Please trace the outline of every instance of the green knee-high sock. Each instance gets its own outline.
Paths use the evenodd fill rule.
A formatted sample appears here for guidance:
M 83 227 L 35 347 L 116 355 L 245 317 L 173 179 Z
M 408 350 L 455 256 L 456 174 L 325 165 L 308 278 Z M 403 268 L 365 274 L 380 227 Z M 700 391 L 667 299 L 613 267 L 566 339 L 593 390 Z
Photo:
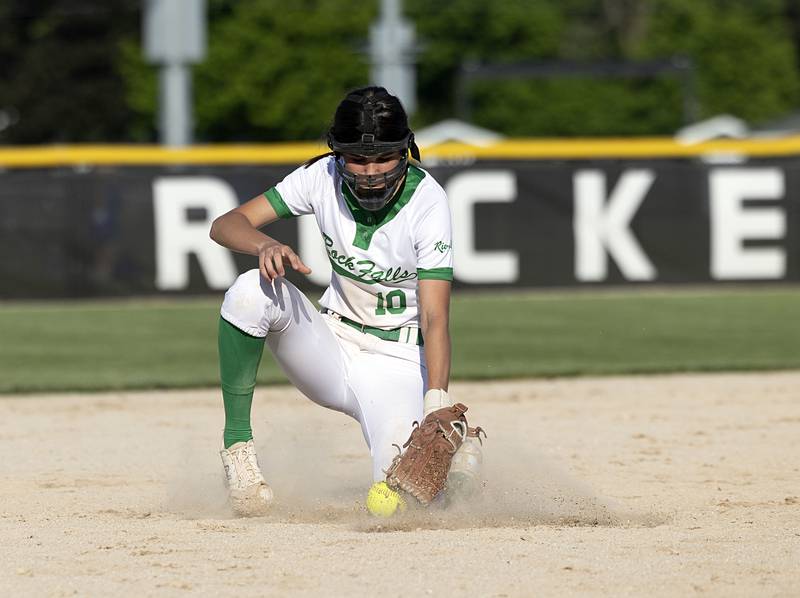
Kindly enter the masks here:
M 225 412 L 224 447 L 228 448 L 235 443 L 249 440 L 253 438 L 250 420 L 251 405 L 257 374 L 266 339 L 251 336 L 241 331 L 220 317 L 218 338 L 220 373 L 220 378 Z

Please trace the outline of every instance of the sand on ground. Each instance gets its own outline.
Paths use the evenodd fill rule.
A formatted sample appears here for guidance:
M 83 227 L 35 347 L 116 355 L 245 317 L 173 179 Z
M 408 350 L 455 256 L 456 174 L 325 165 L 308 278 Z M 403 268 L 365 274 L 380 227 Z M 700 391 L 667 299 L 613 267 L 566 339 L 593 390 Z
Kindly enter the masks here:
M 0 594 L 7 596 L 383 596 L 687 596 L 796 596 L 800 594 L 800 372 L 591 378 L 453 384 L 451 395 L 470 406 L 471 423 L 485 427 L 486 482 L 482 498 L 473 504 L 416 512 L 384 521 L 369 516 L 362 502 L 370 481 L 370 463 L 359 426 L 346 416 L 318 407 L 287 386 L 263 389 L 256 392 L 253 423 L 260 460 L 278 499 L 271 514 L 257 518 L 234 518 L 227 505 L 219 455 L 222 409 L 217 390 L 0 397 L 0 538 Z

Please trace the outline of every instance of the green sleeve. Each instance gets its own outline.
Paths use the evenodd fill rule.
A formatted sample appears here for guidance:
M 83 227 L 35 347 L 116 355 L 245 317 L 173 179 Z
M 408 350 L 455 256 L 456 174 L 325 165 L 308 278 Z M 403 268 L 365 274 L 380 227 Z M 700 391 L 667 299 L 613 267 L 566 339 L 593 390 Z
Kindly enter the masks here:
M 452 281 L 453 279 L 453 269 L 449 267 L 440 267 L 442 268 L 422 269 L 417 269 L 418 279 L 421 280 L 430 279 Z
M 264 193 L 265 198 L 267 199 L 275 211 L 279 218 L 291 218 L 296 217 L 287 206 L 280 194 L 274 186 Z

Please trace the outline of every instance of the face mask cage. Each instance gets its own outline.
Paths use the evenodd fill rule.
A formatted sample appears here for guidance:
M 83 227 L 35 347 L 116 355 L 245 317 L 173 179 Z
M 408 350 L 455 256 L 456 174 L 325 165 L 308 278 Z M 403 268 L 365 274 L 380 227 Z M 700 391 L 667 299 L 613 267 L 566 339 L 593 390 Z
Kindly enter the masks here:
M 413 134 L 410 130 L 402 140 L 387 142 L 377 140 L 373 133 L 363 133 L 359 141 L 348 143 L 336 141 L 331 130 L 327 137 L 328 146 L 337 154 L 336 169 L 362 208 L 372 211 L 380 210 L 393 198 L 400 186 L 408 168 L 408 152 L 418 161 L 420 161 L 419 149 L 415 143 Z M 349 154 L 370 157 L 386 154 L 400 151 L 401 156 L 399 164 L 388 172 L 377 175 L 357 175 L 346 170 L 344 161 L 340 154 Z
M 407 155 L 403 155 L 398 164 L 388 172 L 374 175 L 361 175 L 350 172 L 346 168 L 344 159 L 340 156 L 336 160 L 336 170 L 361 207 L 370 211 L 377 211 L 384 207 L 396 194 L 406 173 L 408 165 Z

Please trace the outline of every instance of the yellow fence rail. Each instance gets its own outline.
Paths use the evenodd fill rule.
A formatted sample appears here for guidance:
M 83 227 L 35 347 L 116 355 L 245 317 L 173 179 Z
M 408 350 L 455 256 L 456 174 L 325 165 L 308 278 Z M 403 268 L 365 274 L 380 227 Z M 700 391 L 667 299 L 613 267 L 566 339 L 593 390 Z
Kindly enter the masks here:
M 513 139 L 482 146 L 450 142 L 422 148 L 423 158 L 440 160 L 489 159 L 517 160 L 689 158 L 710 155 L 731 155 L 757 157 L 774 157 L 800 155 L 800 135 L 782 138 L 731 140 L 717 140 L 686 145 L 669 138 L 556 139 Z M 123 166 L 167 165 L 213 165 L 292 164 L 300 162 L 328 150 L 322 143 L 305 143 L 233 144 L 200 145 L 177 149 L 153 145 L 75 145 L 53 146 L 18 146 L 0 147 L 0 168 L 11 169 L 116 165 Z

